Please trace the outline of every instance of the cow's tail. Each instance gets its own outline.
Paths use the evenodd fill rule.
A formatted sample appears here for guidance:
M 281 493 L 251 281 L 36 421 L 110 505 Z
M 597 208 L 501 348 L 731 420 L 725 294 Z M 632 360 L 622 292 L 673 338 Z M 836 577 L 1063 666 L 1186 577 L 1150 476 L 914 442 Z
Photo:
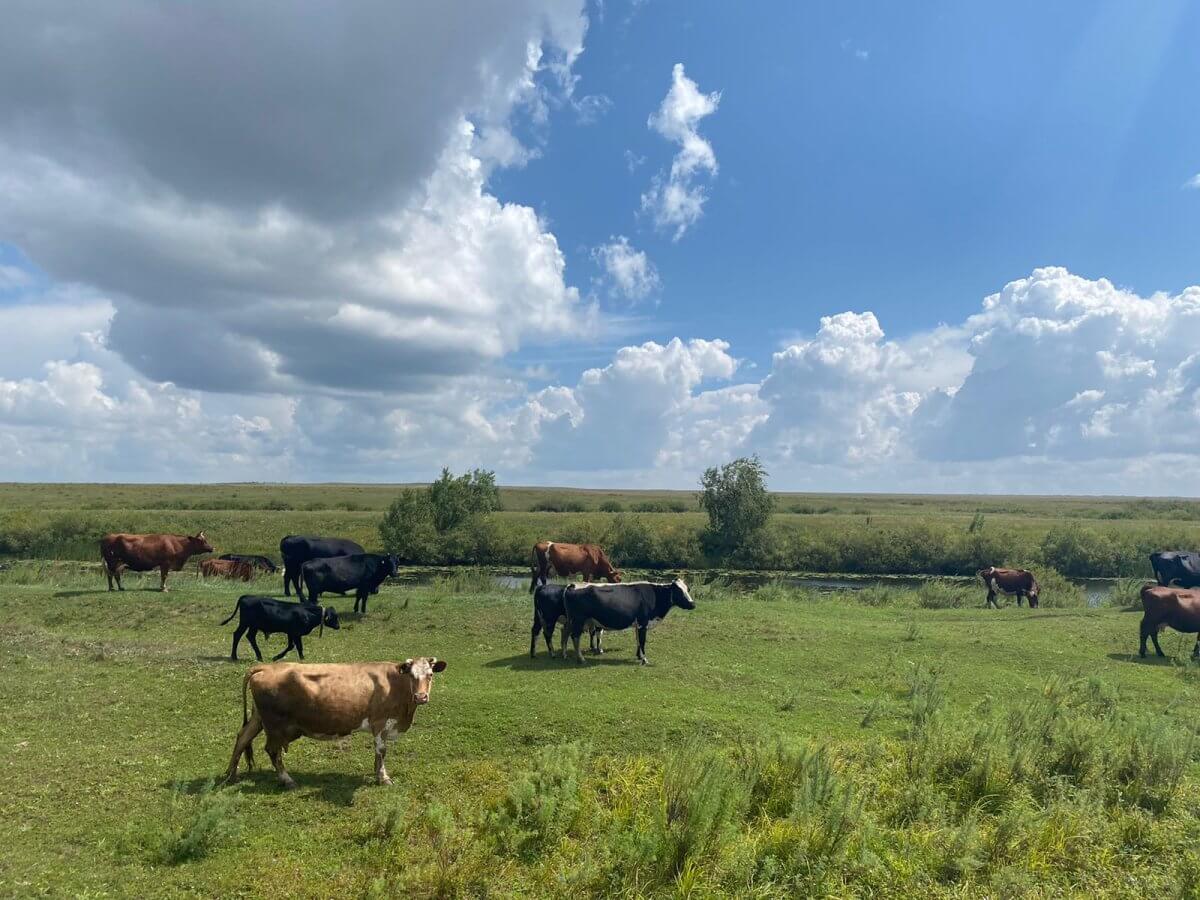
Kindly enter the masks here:
M 242 701 L 243 707 L 243 729 L 248 722 L 248 714 L 247 695 L 248 685 L 250 678 L 253 673 L 253 668 L 247 672 L 243 679 Z
M 227 624 L 237 615 L 241 608 L 241 597 L 236 601 L 234 610 L 228 618 L 220 623 L 222 626 Z

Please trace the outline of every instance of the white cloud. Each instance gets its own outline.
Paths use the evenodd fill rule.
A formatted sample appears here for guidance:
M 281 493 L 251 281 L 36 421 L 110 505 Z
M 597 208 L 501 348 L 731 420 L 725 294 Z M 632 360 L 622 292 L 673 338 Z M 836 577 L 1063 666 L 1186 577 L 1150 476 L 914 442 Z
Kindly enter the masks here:
M 1185 181 L 1183 187 L 1186 189 L 1200 189 L 1200 172 Z
M 607 275 L 616 291 L 627 300 L 641 300 L 659 289 L 660 283 L 658 272 L 644 251 L 635 250 L 624 235 L 611 238 L 609 242 L 594 248 L 592 256 Z
M 673 239 L 678 240 L 701 217 L 708 190 L 697 180 L 702 176 L 715 176 L 719 169 L 712 145 L 698 133 L 699 121 L 717 111 L 721 96 L 720 92 L 701 93 L 696 82 L 687 77 L 682 64 L 676 63 L 672 73 L 672 85 L 658 110 L 649 117 L 647 125 L 665 138 L 680 146 L 667 173 L 658 173 L 641 199 L 642 210 L 650 214 L 657 227 L 673 232 Z

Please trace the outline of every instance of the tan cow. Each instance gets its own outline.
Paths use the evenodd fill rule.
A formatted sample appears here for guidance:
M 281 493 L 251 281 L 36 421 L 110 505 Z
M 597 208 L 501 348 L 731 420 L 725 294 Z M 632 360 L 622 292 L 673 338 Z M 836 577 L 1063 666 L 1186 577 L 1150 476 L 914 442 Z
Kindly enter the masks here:
M 541 541 L 533 546 L 532 561 L 532 576 L 530 592 L 534 592 L 539 582 L 544 584 L 548 583 L 551 567 L 561 577 L 570 577 L 578 572 L 582 576 L 584 584 L 603 577 L 611 583 L 620 583 L 622 573 L 615 569 L 602 548 L 595 544 L 576 544 L 547 541 Z
M 248 583 L 253 577 L 253 567 L 249 562 L 218 559 L 208 559 L 201 561 L 199 567 L 201 577 L 221 577 L 233 580 L 238 578 Z
M 165 592 L 168 571 L 180 571 L 191 555 L 214 552 L 213 548 L 202 531 L 195 535 L 109 533 L 101 538 L 100 549 L 105 568 L 109 592 L 113 589 L 114 578 L 119 591 L 124 589 L 121 583 L 121 572 L 126 569 L 134 571 L 148 571 L 158 568 L 161 576 L 160 589 Z
M 393 741 L 410 728 L 417 708 L 429 701 L 434 673 L 445 670 L 447 663 L 432 656 L 396 662 L 325 664 L 275 663 L 250 667 L 243 684 L 243 725 L 236 740 L 226 780 L 236 781 L 239 759 L 244 753 L 248 769 L 253 767 L 252 742 L 261 730 L 266 732 L 265 748 L 283 786 L 289 789 L 297 786 L 283 765 L 283 754 L 291 742 L 303 736 L 329 741 L 359 731 L 369 731 L 374 738 L 376 780 L 380 784 L 392 784 L 384 765 L 387 741 Z M 246 689 L 253 695 L 254 715 L 247 716 Z

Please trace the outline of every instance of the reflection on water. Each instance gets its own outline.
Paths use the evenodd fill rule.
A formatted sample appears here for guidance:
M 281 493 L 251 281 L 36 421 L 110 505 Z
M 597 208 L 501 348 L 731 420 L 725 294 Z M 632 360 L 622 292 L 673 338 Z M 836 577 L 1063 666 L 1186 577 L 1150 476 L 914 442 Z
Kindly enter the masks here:
M 826 593 L 861 590 L 869 587 L 882 586 L 905 588 L 916 588 L 929 579 L 921 576 L 857 576 L 830 574 L 816 575 L 781 572 L 714 571 L 699 571 L 684 574 L 688 581 L 697 584 L 721 583 L 736 591 L 751 591 L 766 584 L 777 582 L 786 586 Z M 1099 606 L 1116 585 L 1116 579 L 1074 579 L 1084 589 L 1088 606 Z M 455 569 L 404 569 L 394 581 L 405 584 L 428 584 L 437 579 L 451 576 Z M 493 571 L 488 574 L 499 587 L 509 590 L 528 590 L 530 573 Z M 629 570 L 626 579 L 666 580 L 676 573 L 637 571 Z M 944 579 L 963 584 L 979 584 L 981 598 L 987 593 L 977 578 L 964 577 Z

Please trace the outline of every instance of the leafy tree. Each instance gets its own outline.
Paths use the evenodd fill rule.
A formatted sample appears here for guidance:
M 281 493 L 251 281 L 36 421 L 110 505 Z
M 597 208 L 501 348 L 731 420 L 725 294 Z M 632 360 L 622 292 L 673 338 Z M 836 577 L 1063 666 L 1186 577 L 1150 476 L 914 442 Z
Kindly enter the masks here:
M 769 521 L 774 502 L 766 487 L 767 472 L 756 455 L 748 458 L 739 458 L 719 468 L 713 467 L 706 470 L 701 480 L 702 489 L 698 496 L 699 504 L 709 517 L 709 525 L 705 538 L 708 545 L 719 552 L 729 553 L 744 547 Z
M 484 515 L 500 508 L 499 490 L 496 485 L 494 472 L 476 469 L 457 477 L 453 476 L 448 468 L 443 468 L 441 477 L 429 486 L 428 493 L 435 527 L 439 533 L 444 533 L 479 515 Z
M 445 467 L 440 478 L 424 489 L 407 489 L 392 502 L 378 527 L 384 548 L 407 562 L 427 562 L 439 556 L 441 539 L 462 526 L 472 523 L 500 508 L 499 490 L 495 482 L 494 472 L 477 469 L 456 477 Z M 473 541 L 476 535 L 463 535 L 462 540 Z
M 378 529 L 383 546 L 388 553 L 394 554 L 407 563 L 427 563 L 436 553 L 437 537 L 428 489 L 408 489 L 401 492 L 391 504 L 379 524 Z

